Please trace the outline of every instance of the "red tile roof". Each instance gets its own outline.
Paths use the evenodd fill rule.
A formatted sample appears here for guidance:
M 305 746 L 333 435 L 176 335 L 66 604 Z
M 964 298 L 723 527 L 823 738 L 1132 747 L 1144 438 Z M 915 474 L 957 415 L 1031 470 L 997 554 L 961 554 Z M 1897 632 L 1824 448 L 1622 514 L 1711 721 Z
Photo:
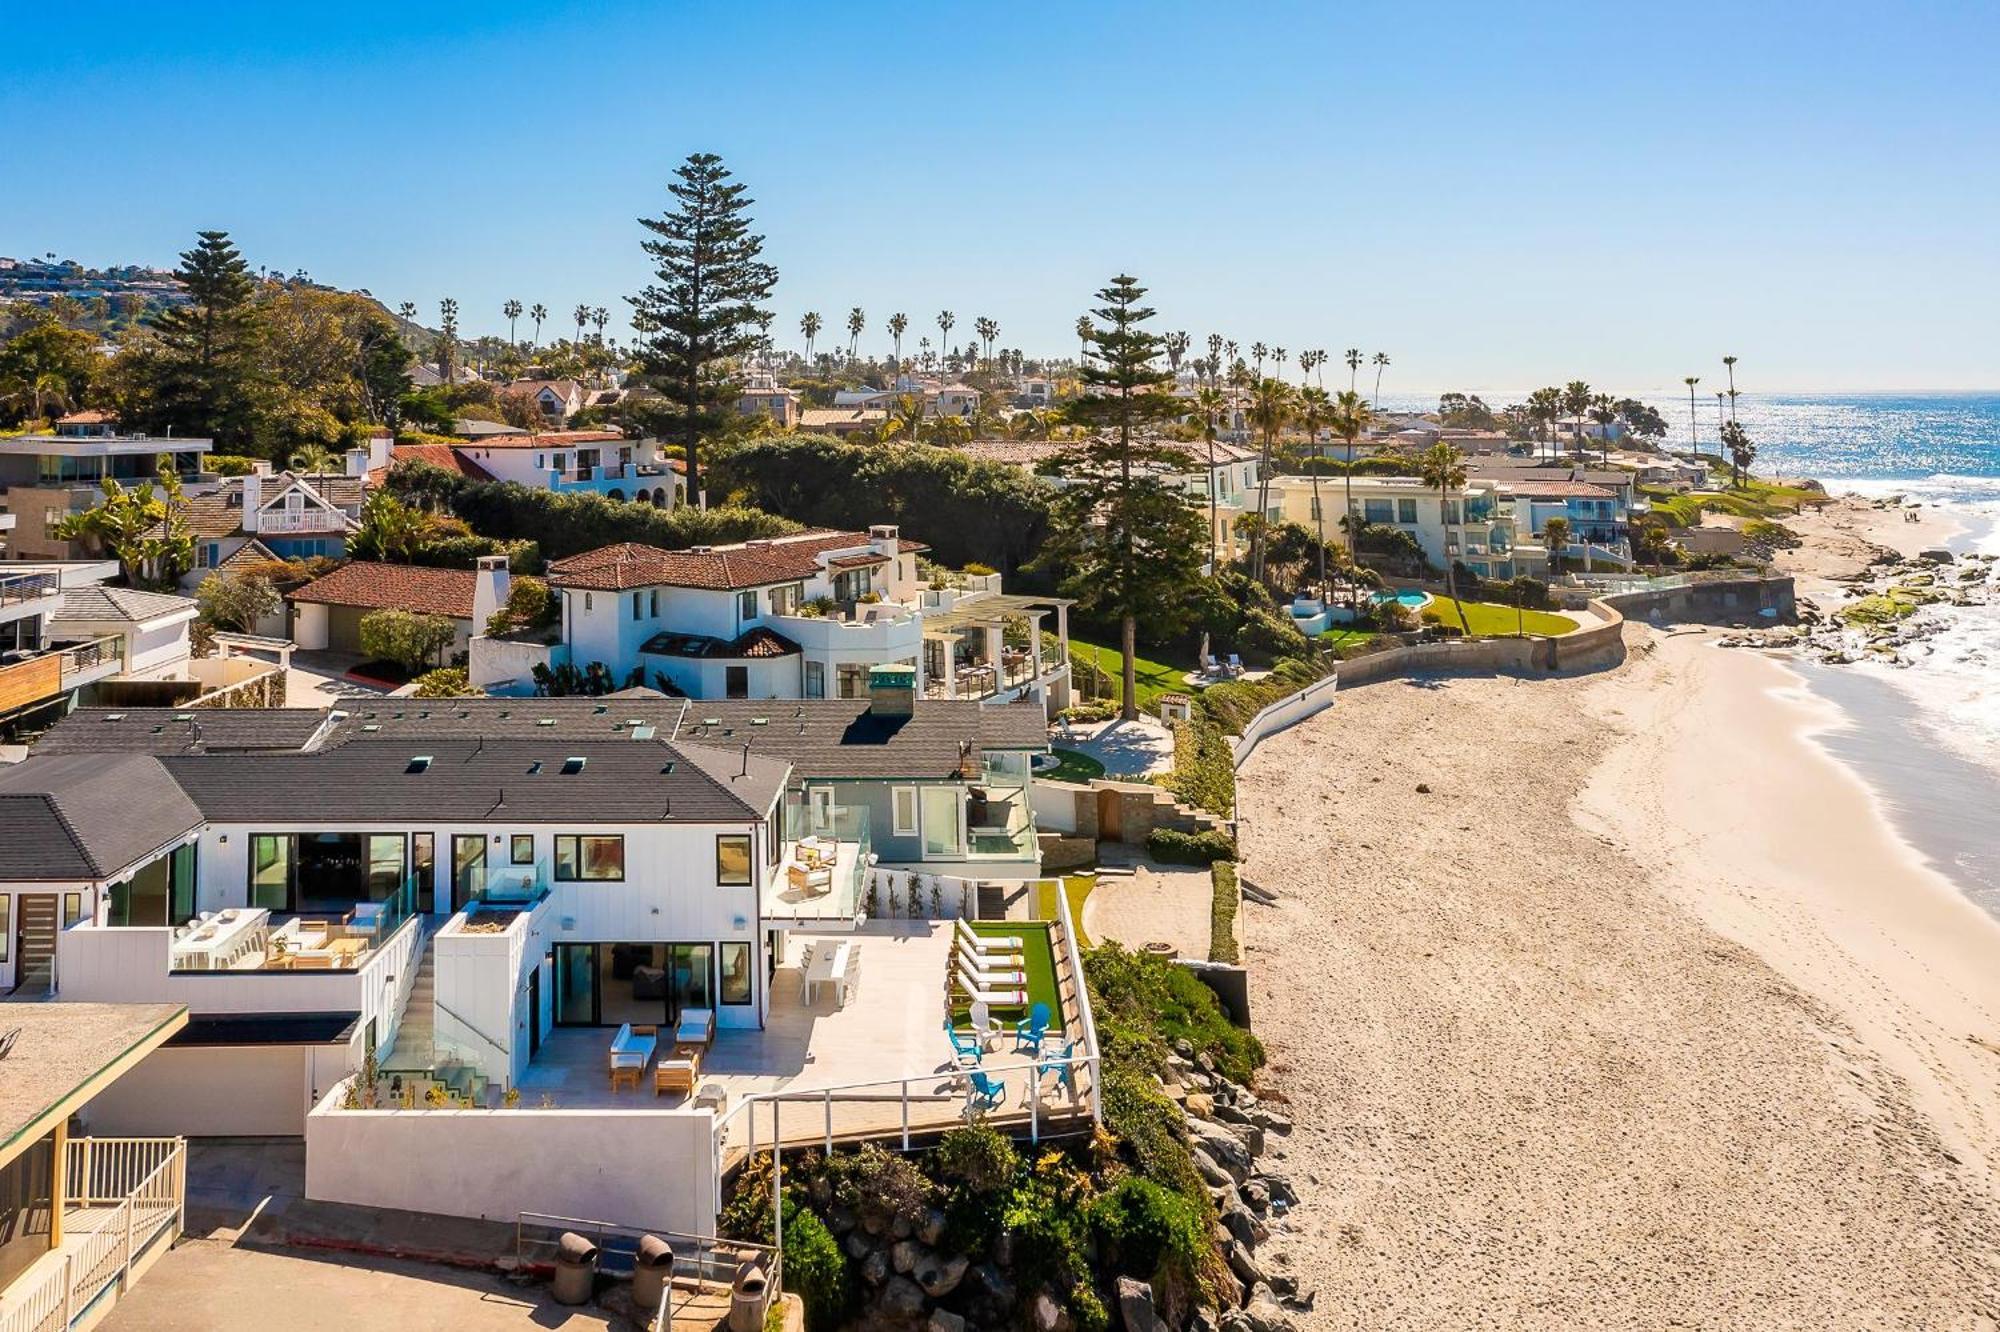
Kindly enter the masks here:
M 401 461 L 419 461 L 447 470 L 474 481 L 489 482 L 495 480 L 492 474 L 457 449 L 438 443 L 414 443 L 394 445 L 391 452 L 391 466 Z M 387 469 L 378 469 L 369 475 L 371 483 L 379 485 L 386 476 Z
M 651 586 L 673 586 L 709 590 L 734 590 L 802 580 L 822 571 L 818 557 L 827 552 L 868 545 L 865 533 L 819 530 L 794 535 L 726 546 L 671 551 L 632 542 L 609 546 L 550 563 L 548 571 L 551 586 L 596 590 L 615 590 Z M 898 548 L 904 552 L 928 550 L 923 543 L 901 538 Z
M 615 430 L 572 430 L 527 434 L 493 435 L 481 437 L 467 447 L 515 449 L 542 448 L 563 448 L 582 444 L 627 442 L 622 432 Z
M 473 614 L 476 573 L 470 569 L 449 569 L 360 561 L 352 561 L 288 594 L 291 601 L 370 609 L 397 609 L 469 620 Z
M 116 424 L 118 419 L 115 414 L 100 410 L 91 409 L 71 413 L 58 418 L 57 425 L 66 425 Z

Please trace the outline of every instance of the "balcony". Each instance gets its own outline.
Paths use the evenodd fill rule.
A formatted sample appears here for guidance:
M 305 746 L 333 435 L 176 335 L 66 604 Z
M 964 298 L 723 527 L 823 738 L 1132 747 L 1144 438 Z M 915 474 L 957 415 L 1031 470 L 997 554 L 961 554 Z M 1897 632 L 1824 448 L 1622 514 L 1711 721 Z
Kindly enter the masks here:
M 261 535 L 310 534 L 344 533 L 354 526 L 354 520 L 341 512 L 318 508 L 303 508 L 296 510 L 267 510 L 258 514 L 256 531 Z
M 0 1297 L 0 1332 L 61 1332 L 101 1313 L 129 1281 L 136 1262 L 172 1242 L 181 1229 L 185 1187 L 186 1147 L 180 1138 L 79 1138 L 64 1144 L 60 1198 L 62 1208 L 60 1239 L 10 1282 Z
M 115 635 L 83 643 L 48 648 L 0 652 L 0 715 L 46 702 L 66 692 L 121 673 L 125 665 L 124 639 Z
M 922 622 L 915 612 L 893 603 L 857 603 L 849 613 L 852 617 L 792 615 L 768 615 L 763 624 L 812 654 L 853 652 L 858 656 L 834 658 L 835 662 L 858 663 L 915 659 L 922 638 Z
M 53 571 L 42 571 L 0 577 L 0 609 L 18 605 L 36 603 L 60 594 L 60 575 Z
M 816 811 L 800 804 L 788 804 L 786 811 L 786 837 L 783 856 L 767 882 L 759 909 L 766 924 L 784 928 L 853 929 L 859 922 L 864 884 L 872 859 L 867 811 L 858 808 L 821 806 Z

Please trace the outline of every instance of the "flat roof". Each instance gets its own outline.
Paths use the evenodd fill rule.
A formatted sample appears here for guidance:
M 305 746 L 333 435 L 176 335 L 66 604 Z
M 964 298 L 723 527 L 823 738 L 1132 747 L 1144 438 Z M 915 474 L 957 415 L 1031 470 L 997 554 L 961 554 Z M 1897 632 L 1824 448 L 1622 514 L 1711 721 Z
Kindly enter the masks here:
M 340 1012 L 308 1012 L 208 1014 L 190 1017 L 185 1026 L 165 1043 L 170 1047 L 233 1047 L 311 1044 L 345 1044 L 361 1019 L 357 1011 Z
M 31 1002 L 0 1006 L 0 1043 L 7 1051 L 0 1059 L 0 1167 L 11 1161 L 186 1024 L 186 1006 L 171 1004 L 135 1004 Z

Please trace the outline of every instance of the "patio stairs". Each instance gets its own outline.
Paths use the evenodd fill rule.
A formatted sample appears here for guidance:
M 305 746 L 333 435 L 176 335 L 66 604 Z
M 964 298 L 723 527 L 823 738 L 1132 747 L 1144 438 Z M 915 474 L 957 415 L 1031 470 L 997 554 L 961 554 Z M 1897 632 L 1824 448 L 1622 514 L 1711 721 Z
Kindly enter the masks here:
M 405 1083 L 435 1082 L 463 1101 L 476 1105 L 486 1105 L 489 1080 L 474 1068 L 439 1051 L 436 1036 L 435 958 L 430 939 L 426 939 L 418 969 L 411 986 L 392 1048 L 380 1062 L 380 1073 L 384 1080 L 400 1075 Z

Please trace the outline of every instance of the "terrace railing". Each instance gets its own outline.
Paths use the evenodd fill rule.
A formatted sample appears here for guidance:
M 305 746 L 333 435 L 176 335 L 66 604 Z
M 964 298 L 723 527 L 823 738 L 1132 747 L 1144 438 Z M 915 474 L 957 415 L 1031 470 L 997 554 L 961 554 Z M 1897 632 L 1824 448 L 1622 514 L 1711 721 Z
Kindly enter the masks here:
M 55 1263 L 45 1265 L 31 1282 L 18 1281 L 0 1295 L 0 1332 L 59 1332 L 72 1326 L 113 1284 L 126 1285 L 133 1261 L 165 1230 L 179 1231 L 184 1217 L 186 1148 L 183 1139 L 71 1139 L 62 1164 L 69 1206 L 111 1209 Z
M 60 578 L 58 574 L 45 571 L 0 577 L 0 606 L 13 605 L 56 595 L 60 589 Z
M 108 664 L 113 665 L 122 670 L 125 662 L 124 641 L 122 637 L 113 635 L 61 648 L 58 654 L 62 683 L 66 687 L 78 676 Z

